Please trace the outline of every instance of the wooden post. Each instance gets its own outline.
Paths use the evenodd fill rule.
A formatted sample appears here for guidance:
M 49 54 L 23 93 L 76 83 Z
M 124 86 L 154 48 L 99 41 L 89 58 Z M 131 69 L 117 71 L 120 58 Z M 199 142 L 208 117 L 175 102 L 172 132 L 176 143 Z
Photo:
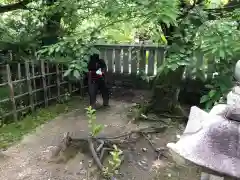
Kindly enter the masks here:
M 150 51 L 149 49 L 148 63 L 148 69 L 147 74 L 150 76 L 154 74 L 154 70 L 155 60 L 155 50 L 151 49 Z
M 30 104 L 31 110 L 33 113 L 34 109 L 34 104 L 33 97 L 32 88 L 30 76 L 29 63 L 30 62 L 25 61 L 25 67 L 27 82 L 28 89 Z
M 84 95 L 84 87 L 83 76 L 80 80 L 80 96 L 83 97 Z
M 124 73 L 128 74 L 129 72 L 129 56 L 130 52 L 129 54 L 129 48 L 127 47 L 123 49 L 123 73 Z
M 7 64 L 6 67 L 7 74 L 8 84 L 10 92 L 10 98 L 12 103 L 13 113 L 14 120 L 17 121 L 18 117 L 17 116 L 16 105 L 14 95 L 14 90 L 12 82 L 11 72 L 9 64 Z
M 165 55 L 165 49 L 161 47 L 158 47 L 157 50 L 157 68 L 158 68 L 163 64 Z
M 48 88 L 49 85 L 51 85 L 51 81 L 50 78 L 51 80 L 51 75 L 48 74 L 50 74 L 49 69 L 49 64 L 50 63 L 46 62 L 46 74 L 45 74 L 47 78 L 47 83 L 46 83 L 48 95 L 49 98 L 53 97 L 51 95 L 51 88 Z
M 121 73 L 121 49 L 115 49 L 115 60 L 114 58 L 115 62 L 115 73 Z
M 56 64 L 56 68 L 57 80 L 57 95 L 59 98 L 61 94 L 60 93 L 60 75 L 59 68 L 59 64 Z
M 21 80 L 22 79 L 21 70 L 21 64 L 20 63 L 16 64 L 18 65 L 18 80 Z M 23 94 L 22 83 L 21 81 L 20 83 L 19 90 L 20 94 Z
M 43 83 L 44 97 L 45 107 L 49 106 L 48 105 L 48 98 L 47 91 L 46 80 L 45 69 L 45 65 L 43 60 L 41 60 L 41 65 L 42 79 Z
M 36 80 L 35 75 L 35 66 L 34 61 L 31 61 L 32 69 L 31 67 L 32 71 L 32 75 L 33 85 L 33 90 L 36 90 L 36 82 L 35 78 Z M 37 98 L 36 93 L 33 94 L 34 98 L 34 102 L 38 101 L 37 100 Z
M 134 48 L 131 48 L 130 58 L 131 60 L 131 75 L 135 75 L 136 77 L 137 71 L 138 56 L 137 49 L 133 47 Z
M 64 81 L 64 67 L 63 66 L 65 65 L 61 64 L 61 81 Z
M 113 49 L 107 49 L 106 56 L 108 64 L 108 72 L 112 73 L 113 71 Z
M 142 72 L 146 73 L 146 51 L 143 46 L 141 46 L 140 51 L 140 56 L 139 69 L 139 73 Z
M 72 85 L 70 81 L 68 81 L 68 89 L 70 94 L 72 94 Z

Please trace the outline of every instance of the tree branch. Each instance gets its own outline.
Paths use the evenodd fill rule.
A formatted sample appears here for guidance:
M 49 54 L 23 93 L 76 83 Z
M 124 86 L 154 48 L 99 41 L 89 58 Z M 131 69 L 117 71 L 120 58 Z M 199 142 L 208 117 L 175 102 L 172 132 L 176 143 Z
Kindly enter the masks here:
M 207 9 L 203 9 L 206 11 L 216 11 L 214 12 L 219 11 L 232 11 L 232 10 L 240 8 L 240 3 L 238 2 L 230 1 L 232 2 L 230 2 L 224 6 L 220 8 L 213 8 L 209 9 L 211 8 Z
M 0 13 L 3 13 L 12 11 L 20 9 L 26 9 L 26 5 L 30 3 L 31 2 L 33 1 L 31 0 L 23 0 L 21 1 L 16 3 L 4 5 L 0 5 Z

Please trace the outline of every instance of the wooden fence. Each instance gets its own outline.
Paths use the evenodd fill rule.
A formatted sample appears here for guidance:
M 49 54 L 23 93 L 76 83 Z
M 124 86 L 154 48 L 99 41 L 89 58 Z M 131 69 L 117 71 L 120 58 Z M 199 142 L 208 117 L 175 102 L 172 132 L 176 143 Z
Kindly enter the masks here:
M 162 65 L 165 60 L 166 50 L 167 52 L 167 46 L 147 45 L 142 45 L 138 44 L 130 45 L 117 44 L 119 45 L 111 44 L 106 45 L 102 44 L 100 45 L 96 45 L 96 47 L 100 52 L 100 57 L 106 61 L 108 68 L 109 73 L 117 74 L 122 76 L 125 75 L 131 75 L 135 76 L 140 74 L 144 74 L 150 76 L 155 76 L 157 73 L 157 69 Z M 212 67 L 207 67 L 206 59 L 202 53 L 196 52 L 192 58 L 191 62 L 192 64 L 188 66 L 184 73 L 184 78 L 195 79 L 198 70 L 204 71 L 205 75 L 205 79 L 212 77 L 211 71 L 207 70 Z
M 108 72 L 110 73 L 123 74 L 130 74 L 135 76 L 136 75 L 142 72 L 150 76 L 155 75 L 157 71 L 157 67 L 161 66 L 164 60 L 165 52 L 165 47 L 152 45 L 124 45 L 118 44 L 120 45 L 96 45 L 96 48 L 99 49 L 100 53 L 100 58 L 102 58 L 106 61 L 108 68 Z
M 9 121 L 10 120 L 17 120 L 22 115 L 30 111 L 34 111 L 36 107 L 38 107 L 42 105 L 47 106 L 53 101 L 79 90 L 80 87 L 76 87 L 65 80 L 63 75 L 66 69 L 63 65 L 57 64 L 50 64 L 43 61 L 33 61 L 31 62 L 19 63 L 15 63 L 0 65 L 0 105 L 0 123 L 4 123 L 3 119 L 4 120 L 10 117 Z

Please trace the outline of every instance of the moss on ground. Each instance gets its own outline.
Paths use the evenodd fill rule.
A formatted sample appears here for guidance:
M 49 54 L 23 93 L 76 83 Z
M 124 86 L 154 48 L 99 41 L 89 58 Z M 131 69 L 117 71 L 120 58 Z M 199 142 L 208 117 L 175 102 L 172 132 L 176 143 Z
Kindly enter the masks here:
M 33 131 L 34 129 L 40 125 L 57 117 L 59 114 L 66 113 L 72 110 L 77 108 L 81 102 L 74 100 L 61 104 L 55 104 L 50 106 L 46 108 L 42 108 L 37 110 L 33 113 L 28 115 L 22 119 L 17 122 L 5 125 L 4 126 L 0 128 L 0 149 L 5 149 L 15 143 L 22 139 L 23 136 L 28 133 Z

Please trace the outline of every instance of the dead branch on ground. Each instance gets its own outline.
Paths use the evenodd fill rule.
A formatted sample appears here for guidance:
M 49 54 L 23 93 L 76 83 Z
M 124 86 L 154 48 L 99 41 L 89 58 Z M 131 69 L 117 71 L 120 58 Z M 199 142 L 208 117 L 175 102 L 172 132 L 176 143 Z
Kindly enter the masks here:
M 130 144 L 134 144 L 141 136 L 146 137 L 147 134 L 158 133 L 159 133 L 163 132 L 166 128 L 166 126 L 161 126 L 157 127 L 148 127 L 130 131 L 130 132 L 118 136 L 112 137 L 104 137 L 106 136 L 98 137 L 93 137 L 89 136 L 85 138 L 76 138 L 70 137 L 70 136 L 69 132 L 65 133 L 63 139 L 58 147 L 58 148 L 55 153 L 55 157 L 56 156 L 67 149 L 67 147 L 71 146 L 71 145 L 76 147 L 79 148 L 79 151 L 85 153 L 91 153 L 88 155 L 91 155 L 98 168 L 102 174 L 103 176 L 104 174 L 104 166 L 103 164 L 104 158 L 109 152 L 113 150 L 113 145 L 117 145 L 117 146 L 122 149 L 128 149 Z M 157 153 L 157 149 L 150 143 L 152 147 Z

